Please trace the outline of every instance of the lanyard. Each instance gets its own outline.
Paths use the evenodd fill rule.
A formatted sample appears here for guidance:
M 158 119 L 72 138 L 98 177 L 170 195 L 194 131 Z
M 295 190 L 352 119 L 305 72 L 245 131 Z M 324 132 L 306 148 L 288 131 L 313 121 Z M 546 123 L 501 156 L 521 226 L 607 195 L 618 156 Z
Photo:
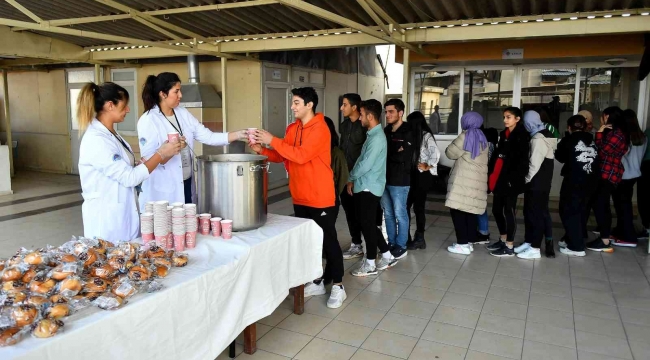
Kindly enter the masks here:
M 172 110 L 173 114 L 178 126 L 178 128 L 174 125 L 164 113 L 163 114 L 170 124 L 180 135 L 181 136 L 183 136 L 182 127 L 181 129 L 180 123 L 177 117 L 176 116 L 175 111 Z
M 111 133 L 120 143 L 124 148 L 128 152 L 133 156 L 134 156 L 134 154 L 129 148 L 124 141 L 124 140 L 121 139 L 121 137 L 116 135 L 111 132 Z

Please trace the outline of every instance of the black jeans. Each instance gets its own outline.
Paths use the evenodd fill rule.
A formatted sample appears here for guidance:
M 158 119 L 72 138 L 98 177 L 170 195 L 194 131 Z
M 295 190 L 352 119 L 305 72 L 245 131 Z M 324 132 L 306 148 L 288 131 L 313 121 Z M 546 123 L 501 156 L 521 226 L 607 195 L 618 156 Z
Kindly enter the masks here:
M 637 187 L 637 204 L 640 217 L 644 228 L 649 230 L 650 226 L 650 160 L 642 161 L 641 170 L 641 177 L 639 180 Z
M 548 205 L 549 199 L 549 192 L 543 191 L 537 191 L 527 190 L 524 195 L 524 211 L 525 233 L 525 242 L 531 244 L 532 248 L 540 249 L 542 239 L 546 232 L 546 223 L 550 216 Z
M 501 235 L 506 235 L 507 242 L 513 242 L 517 230 L 516 215 L 517 207 L 516 209 L 517 199 L 517 195 L 494 195 L 493 197 L 492 213 L 494 217 Z
M 584 251 L 585 245 L 583 233 L 587 204 L 592 195 L 581 188 L 581 184 L 573 184 L 570 180 L 564 179 L 561 187 L 559 208 L 561 218 L 566 234 L 567 247 L 573 251 Z
M 353 196 L 349 195 L 346 187 L 340 195 L 341 203 L 343 207 L 345 214 L 351 238 L 353 244 L 360 245 L 362 244 L 361 235 L 361 229 L 358 222 L 356 217 L 356 213 L 354 205 L 354 200 Z
M 412 173 L 412 179 L 407 200 L 407 211 L 409 218 L 409 224 L 411 224 L 411 208 L 415 209 L 414 210 L 416 222 L 416 233 L 423 233 L 425 229 L 426 218 L 425 217 L 425 206 L 427 194 L 433 183 L 433 175 L 428 171 L 421 173 L 418 170 L 417 173 Z
M 598 183 L 598 189 L 595 195 L 594 209 L 601 239 L 609 239 L 611 234 L 611 229 L 612 217 L 610 203 L 611 195 L 615 188 L 615 185 L 608 181 L 601 178 Z
M 337 206 L 325 208 L 316 208 L 299 205 L 294 205 L 294 211 L 296 217 L 314 220 L 323 230 L 323 248 L 326 259 L 326 265 L 323 277 L 331 277 L 334 283 L 341 283 L 344 272 L 343 258 L 342 251 L 338 242 L 337 233 L 335 226 L 338 213 Z
M 634 226 L 634 217 L 632 200 L 634 188 L 634 186 L 638 179 L 626 179 L 621 181 L 613 192 L 612 196 L 617 216 L 616 226 L 612 232 L 615 236 L 624 241 L 636 243 L 637 241 L 637 235 Z
M 592 210 L 594 210 L 594 215 L 596 210 L 596 203 L 598 191 L 598 185 L 596 185 L 596 191 L 591 192 L 587 197 L 583 217 L 584 220 L 582 224 L 583 228 L 582 230 L 583 234 L 582 233 L 583 238 L 588 238 L 588 234 L 587 225 Z
M 380 197 L 376 196 L 370 192 L 358 192 L 360 193 L 355 193 L 353 197 L 358 221 L 364 238 L 366 243 L 366 255 L 367 259 L 372 260 L 376 259 L 377 255 L 377 247 L 382 254 L 389 250 L 389 247 L 382 235 L 381 230 L 376 226 L 377 218 L 377 208 L 379 208 L 380 201 Z
M 476 242 L 478 239 L 477 231 L 476 230 L 478 226 L 478 215 L 469 213 L 454 209 L 450 209 L 450 211 L 456 234 L 458 244 L 463 245 Z
M 193 178 L 191 177 L 186 180 L 184 180 L 184 193 L 185 203 L 190 204 L 188 203 L 192 203 L 192 190 L 191 192 Z

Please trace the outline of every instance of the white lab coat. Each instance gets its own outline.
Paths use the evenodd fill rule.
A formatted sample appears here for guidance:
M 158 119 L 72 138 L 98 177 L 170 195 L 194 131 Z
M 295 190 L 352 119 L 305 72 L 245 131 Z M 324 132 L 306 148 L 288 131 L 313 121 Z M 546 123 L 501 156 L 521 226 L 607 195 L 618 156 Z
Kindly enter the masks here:
M 133 168 L 130 155 L 116 137 L 102 124 L 95 118 L 85 133 L 80 145 L 80 152 L 78 165 L 83 197 L 82 213 L 84 228 L 84 236 L 101 238 L 113 242 L 130 241 L 139 237 L 140 226 L 139 217 L 134 188 L 143 181 L 149 177 L 149 171 L 143 163 Z
M 147 201 L 158 201 L 165 200 L 171 202 L 185 202 L 182 163 L 180 153 L 172 158 L 164 165 L 160 165 L 142 185 L 142 192 L 139 197 L 141 209 L 144 205 Z M 169 132 L 177 131 L 157 106 L 140 116 L 137 126 L 141 155 L 144 159 L 149 159 L 166 140 Z M 189 111 L 182 107 L 178 107 L 174 110 L 181 127 L 182 134 L 186 137 L 187 146 L 192 150 L 195 140 L 207 145 L 218 146 L 228 145 L 228 133 L 215 133 L 203 126 Z M 192 200 L 196 204 L 196 190 L 194 181 L 192 181 Z M 178 127 L 175 121 L 174 126 Z

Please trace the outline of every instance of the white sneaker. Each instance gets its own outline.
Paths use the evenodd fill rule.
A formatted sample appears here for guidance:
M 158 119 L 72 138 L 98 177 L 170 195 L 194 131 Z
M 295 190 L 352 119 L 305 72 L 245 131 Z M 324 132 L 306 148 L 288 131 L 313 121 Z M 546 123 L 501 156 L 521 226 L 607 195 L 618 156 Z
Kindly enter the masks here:
M 526 242 L 522 244 L 514 249 L 514 251 L 517 255 L 518 254 L 522 253 L 532 248 L 530 243 L 526 243 Z
M 343 253 L 343 259 L 346 260 L 361 257 L 364 255 L 362 246 L 352 243 L 349 249 Z
M 526 250 L 517 254 L 517 257 L 523 259 L 540 259 L 541 257 L 540 249 L 536 249 L 531 247 Z
M 560 249 L 565 248 L 567 248 L 567 244 L 566 241 L 562 240 L 561 239 L 558 243 L 558 245 Z
M 569 249 L 566 247 L 560 247 L 560 252 L 568 256 L 577 257 L 582 257 L 586 256 L 586 255 L 585 251 L 573 251 Z
M 325 295 L 326 291 L 325 287 L 322 280 L 320 284 L 316 284 L 313 282 L 311 282 L 305 285 L 304 292 L 304 297 L 316 296 L 321 295 Z
M 475 251 L 474 250 L 473 244 L 469 243 L 468 244 L 468 245 L 470 249 L 471 252 Z
M 384 270 L 393 266 L 397 264 L 398 260 L 392 255 L 387 259 L 380 255 L 378 261 L 377 259 L 376 268 L 378 270 Z
M 472 250 L 468 244 L 461 245 L 456 243 L 452 244 L 454 245 L 448 247 L 447 250 L 452 253 L 464 255 L 470 255 L 472 251 Z
M 377 275 L 378 272 L 375 266 L 368 264 L 364 257 L 360 266 L 356 269 L 351 272 L 352 277 L 353 276 L 360 277 L 364 277 L 372 275 Z
M 327 302 L 327 307 L 333 309 L 341 307 L 343 303 L 346 299 L 347 295 L 342 285 L 334 285 L 332 287 L 330 296 Z

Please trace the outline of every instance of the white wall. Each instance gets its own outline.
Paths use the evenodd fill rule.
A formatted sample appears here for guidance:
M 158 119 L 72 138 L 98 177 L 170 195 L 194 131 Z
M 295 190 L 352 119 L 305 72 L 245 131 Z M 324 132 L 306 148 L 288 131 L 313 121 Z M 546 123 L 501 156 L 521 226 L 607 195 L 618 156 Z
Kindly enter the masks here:
M 326 71 L 325 78 L 326 85 L 325 90 L 325 103 L 324 114 L 332 119 L 338 131 L 338 121 L 340 109 L 339 106 L 339 96 L 349 93 L 357 93 L 358 88 L 357 85 L 357 74 L 345 74 L 332 71 Z

